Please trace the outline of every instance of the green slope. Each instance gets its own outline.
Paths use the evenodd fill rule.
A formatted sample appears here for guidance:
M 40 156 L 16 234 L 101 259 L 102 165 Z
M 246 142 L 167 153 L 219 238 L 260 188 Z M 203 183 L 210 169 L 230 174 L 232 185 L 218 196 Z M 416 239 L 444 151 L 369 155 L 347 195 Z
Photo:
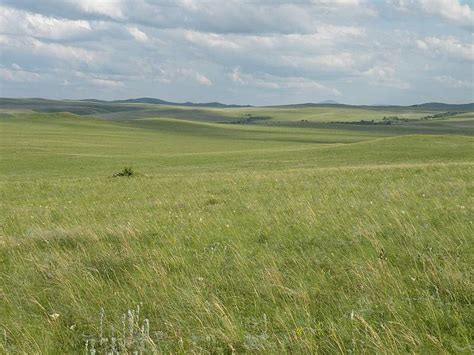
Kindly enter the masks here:
M 474 138 L 456 135 L 404 135 L 351 130 L 214 124 L 166 118 L 111 121 L 63 113 L 48 114 L 6 114 L 0 117 L 0 240 L 0 352 L 64 354 L 90 352 L 93 343 L 98 353 L 110 352 L 114 344 L 123 353 L 139 351 L 142 346 L 159 353 L 466 353 L 473 343 L 472 324 L 473 206 Z M 110 177 L 124 166 L 132 166 L 139 174 L 130 178 Z M 140 304 L 139 321 L 131 322 L 132 312 Z
M 247 169 L 284 169 L 289 167 L 336 166 L 408 161 L 455 160 L 468 160 L 473 138 L 454 136 L 409 136 L 373 141 L 383 135 L 371 133 L 329 129 L 310 129 L 212 124 L 168 119 L 154 119 L 117 123 L 90 118 L 86 119 L 70 114 L 32 114 L 14 116 L 0 121 L 2 136 L 0 146 L 2 153 L 1 168 L 4 175 L 48 174 L 52 172 L 59 175 L 85 175 L 96 174 L 109 175 L 124 165 L 133 165 L 144 173 L 151 174 L 195 169 L 202 172 Z M 363 144 L 345 144 L 368 141 Z

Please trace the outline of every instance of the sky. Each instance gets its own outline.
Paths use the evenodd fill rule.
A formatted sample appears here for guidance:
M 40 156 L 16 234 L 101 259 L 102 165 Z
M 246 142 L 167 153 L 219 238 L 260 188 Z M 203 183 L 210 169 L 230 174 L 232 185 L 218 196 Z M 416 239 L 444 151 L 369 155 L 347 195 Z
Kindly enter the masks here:
M 315 102 L 330 100 L 350 104 L 397 104 L 406 105 L 427 102 L 465 103 L 474 101 L 474 0 L 293 0 L 8 0 L 0 0 L 0 97 L 39 97 L 55 99 L 77 99 L 92 98 L 109 100 L 142 97 L 152 97 L 179 102 L 203 102 L 216 101 L 232 104 L 264 105 Z

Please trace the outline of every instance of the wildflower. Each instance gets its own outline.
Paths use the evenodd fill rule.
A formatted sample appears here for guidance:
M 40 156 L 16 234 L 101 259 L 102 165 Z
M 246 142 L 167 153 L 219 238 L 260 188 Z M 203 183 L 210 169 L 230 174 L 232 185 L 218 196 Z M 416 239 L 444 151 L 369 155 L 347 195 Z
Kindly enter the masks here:
M 52 318 L 50 319 L 54 321 L 58 319 L 60 315 L 61 314 L 55 313 L 50 314 L 49 317 Z

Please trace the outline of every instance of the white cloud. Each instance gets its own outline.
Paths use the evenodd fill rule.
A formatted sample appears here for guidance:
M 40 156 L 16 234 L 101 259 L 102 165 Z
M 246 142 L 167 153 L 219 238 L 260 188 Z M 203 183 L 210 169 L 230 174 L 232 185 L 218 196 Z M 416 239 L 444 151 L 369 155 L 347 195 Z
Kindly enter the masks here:
M 356 55 L 349 52 L 342 52 L 335 54 L 327 54 L 307 56 L 302 55 L 296 56 L 286 55 L 282 56 L 282 61 L 288 65 L 294 67 L 315 68 L 315 67 L 327 69 L 350 70 L 360 63 L 367 60 L 367 56 L 363 54 Z
M 124 14 L 125 2 L 121 0 L 76 0 L 78 1 L 73 3 L 81 10 L 87 13 L 102 15 L 108 17 L 116 19 L 124 19 Z
M 312 0 L 312 2 L 316 4 L 333 5 L 337 5 L 342 6 L 340 5 L 347 6 L 357 6 L 361 5 L 361 1 L 359 0 Z
M 196 81 L 200 84 L 208 86 L 210 86 L 212 85 L 212 81 L 205 76 L 201 74 L 196 72 L 195 75 Z
M 121 88 L 125 86 L 123 82 L 114 80 L 97 78 L 93 78 L 89 80 L 91 84 L 98 86 L 110 88 Z
M 91 86 L 100 88 L 113 89 L 119 89 L 125 87 L 125 83 L 120 80 L 117 80 L 116 78 L 95 73 L 79 71 L 74 71 L 72 74 L 71 80 L 63 80 L 60 85 L 67 86 L 71 85 L 84 86 Z
M 462 4 L 457 0 L 418 0 L 418 2 L 422 8 L 426 13 L 437 15 L 444 18 L 463 25 L 474 26 L 474 12 L 468 4 Z
M 95 53 L 91 51 L 78 47 L 60 44 L 58 43 L 48 43 L 29 37 L 19 37 L 0 35 L 0 42 L 4 47 L 3 49 L 8 48 L 12 48 L 21 50 L 30 55 L 32 53 L 46 57 L 51 57 L 66 60 L 72 60 L 76 62 L 92 63 L 97 57 Z
M 30 42 L 33 48 L 33 51 L 40 53 L 43 55 L 51 56 L 65 60 L 70 60 L 70 59 L 81 62 L 89 63 L 93 62 L 96 57 L 96 55 L 92 52 L 82 48 L 71 46 L 53 43 L 45 43 L 38 40 L 33 40 Z
M 190 42 L 202 45 L 209 47 L 214 47 L 226 49 L 238 49 L 242 47 L 240 45 L 230 38 L 226 38 L 226 36 L 218 34 L 212 33 L 205 33 L 194 31 L 186 31 L 184 35 L 186 39 Z
M 316 33 L 307 34 L 250 35 L 246 34 L 224 34 L 187 31 L 183 33 L 184 39 L 196 46 L 197 50 L 211 56 L 213 61 L 220 61 L 227 66 L 229 62 L 238 66 L 241 62 L 252 63 L 264 71 L 269 67 L 293 68 L 298 70 L 311 71 L 328 69 L 332 71 L 348 72 L 361 65 L 366 61 L 368 56 L 366 52 L 354 51 L 355 47 L 362 43 L 367 35 L 365 29 L 357 26 L 339 26 L 327 24 L 321 24 Z
M 245 84 L 245 80 L 241 77 L 240 68 L 241 67 L 235 67 L 230 75 L 231 80 L 234 82 L 241 84 Z
M 387 102 L 388 97 L 410 103 L 420 99 L 463 101 L 468 97 L 468 90 L 445 90 L 449 87 L 467 88 L 474 59 L 473 36 L 452 24 L 467 28 L 472 22 L 472 3 L 466 5 L 467 0 L 387 0 L 406 13 L 398 13 L 382 1 L 358 0 L 73 0 L 0 0 L 0 46 L 3 83 L 2 91 L 6 94 L 18 95 L 21 85 L 11 80 L 39 80 L 47 85 L 24 85 L 24 92 L 34 92 L 39 87 L 45 88 L 36 95 L 56 95 L 68 82 L 68 97 L 85 93 L 114 96 L 117 91 L 122 97 L 125 89 L 132 95 L 169 95 L 174 101 L 207 100 L 237 101 L 256 104 L 267 94 L 275 103 L 292 102 L 337 94 L 344 89 L 345 96 L 339 101 L 359 103 Z M 76 77 L 74 71 L 89 73 L 87 77 Z M 33 68 L 41 77 L 26 73 Z M 427 82 L 438 85 L 425 86 Z
M 418 48 L 427 51 L 434 52 L 440 54 L 446 54 L 453 57 L 470 61 L 474 61 L 474 45 L 460 42 L 458 39 L 451 37 L 446 37 L 442 38 L 436 37 L 428 37 L 424 39 L 415 41 Z
M 11 67 L 11 69 L 3 67 L 0 67 L 0 79 L 2 80 L 14 82 L 32 82 L 39 81 L 42 77 L 37 73 L 25 70 L 24 70 L 18 65 L 14 63 Z
M 226 67 L 236 67 L 245 65 L 247 71 L 266 72 L 278 76 L 283 72 L 283 76 L 305 77 L 309 76 L 316 77 L 320 75 L 344 75 L 364 70 L 372 65 L 373 54 L 361 46 L 367 35 L 365 29 L 355 26 L 341 26 L 322 24 L 317 33 L 307 34 L 259 35 L 207 33 L 192 31 L 188 31 L 182 34 L 185 40 L 192 43 L 193 52 L 206 57 Z M 271 83 L 266 82 L 258 84 L 261 86 L 276 87 Z M 234 79 L 239 74 L 234 71 Z
M 424 50 L 428 50 L 429 48 L 428 44 L 422 40 L 416 40 L 416 44 L 418 48 Z
M 290 89 L 297 89 L 314 90 L 318 91 L 327 92 L 337 96 L 342 94 L 336 89 L 328 87 L 316 81 L 304 78 L 298 77 L 288 77 L 283 84 L 283 87 Z
M 306 52 L 315 50 L 320 51 L 322 47 L 333 47 L 339 43 L 350 42 L 365 36 L 365 32 L 364 28 L 356 26 L 339 26 L 327 24 L 321 24 L 314 33 L 306 34 L 263 35 L 227 34 L 208 33 L 193 31 L 186 31 L 183 36 L 190 42 L 207 47 L 234 50 L 240 50 L 245 51 L 261 49 L 282 49 L 297 50 Z
M 308 0 L 288 1 L 280 0 L 276 1 L 266 0 L 259 1 L 237 0 L 182 0 L 175 2 L 175 7 L 167 7 L 168 18 L 173 18 L 175 8 L 181 14 L 175 17 L 174 23 L 168 23 L 170 27 L 174 26 L 200 32 L 236 34 L 281 34 L 312 33 L 320 24 L 320 15 L 329 15 L 344 18 L 363 17 L 376 14 L 374 7 L 364 0 Z
M 336 12 L 343 14 L 347 11 L 349 13 L 353 15 L 376 16 L 378 13 L 375 7 L 370 5 L 370 1 L 362 0 L 310 0 L 310 4 L 311 3 L 317 7 L 325 7 L 331 9 Z
M 76 20 L 60 19 L 27 12 L 3 6 L 0 6 L 0 33 L 6 34 L 25 35 L 42 38 L 46 38 L 55 40 L 75 37 L 87 33 L 91 32 L 91 27 L 89 22 L 84 20 Z
M 462 4 L 457 0 L 391 0 L 392 5 L 399 10 L 407 12 L 412 12 L 419 11 L 429 15 L 434 15 L 460 25 L 463 26 L 474 27 L 474 10 L 467 4 Z
M 336 89 L 328 87 L 314 80 L 301 77 L 279 77 L 267 74 L 262 74 L 258 76 L 250 74 L 246 74 L 242 73 L 240 68 L 236 67 L 229 75 L 232 81 L 241 85 L 253 86 L 253 87 L 277 90 L 280 89 L 298 89 L 303 90 L 318 91 L 332 94 L 338 96 L 342 94 Z
M 142 31 L 136 27 L 128 27 L 128 31 L 132 37 L 136 40 L 140 42 L 146 42 L 150 39 L 149 38 L 146 33 Z
M 156 74 L 154 80 L 164 84 L 171 84 L 179 82 L 189 83 L 190 80 L 200 85 L 207 86 L 212 86 L 213 83 L 208 77 L 196 70 L 187 68 L 181 68 L 171 67 L 166 70 L 160 68 Z
M 392 66 L 386 65 L 377 65 L 364 72 L 363 71 L 362 76 L 368 78 L 369 82 L 374 85 L 383 86 L 406 90 L 412 86 L 410 84 L 401 80 L 397 75 L 396 70 Z
M 438 76 L 434 78 L 437 82 L 443 84 L 448 87 L 455 88 L 472 88 L 473 86 L 473 82 L 471 81 L 463 80 L 459 80 L 452 77 L 450 76 L 444 75 L 442 76 Z

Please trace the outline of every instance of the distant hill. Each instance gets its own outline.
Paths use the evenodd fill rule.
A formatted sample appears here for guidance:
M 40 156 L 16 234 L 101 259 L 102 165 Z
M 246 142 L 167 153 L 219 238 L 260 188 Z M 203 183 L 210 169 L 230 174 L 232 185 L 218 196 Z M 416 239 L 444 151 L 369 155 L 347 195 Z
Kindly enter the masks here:
M 426 110 L 447 111 L 473 111 L 474 109 L 474 103 L 460 104 L 450 104 L 435 102 L 429 102 L 431 103 L 426 103 L 415 105 L 411 105 L 410 107 L 426 109 Z
M 143 107 L 137 107 L 130 105 L 123 105 L 111 103 L 105 101 L 97 100 L 52 100 L 36 98 L 0 98 L 0 108 L 5 109 L 25 109 L 40 112 L 67 112 L 79 115 L 85 115 L 102 114 L 115 112 L 134 111 L 143 109 Z
M 81 115 L 99 115 L 119 112 L 140 111 L 154 109 L 164 110 L 167 107 L 152 106 L 150 105 L 175 106 L 195 108 L 193 114 L 200 115 L 198 108 L 243 108 L 252 106 L 231 105 L 223 104 L 218 102 L 198 103 L 187 102 L 181 103 L 172 102 L 154 98 L 142 98 L 108 101 L 94 99 L 76 100 L 52 100 L 37 98 L 0 98 L 0 109 L 26 109 L 41 112 L 69 112 Z M 288 105 L 267 106 L 277 109 L 322 107 L 334 109 L 338 108 L 347 109 L 383 110 L 395 112 L 402 111 L 465 112 L 474 112 L 474 103 L 458 104 L 450 104 L 433 102 L 407 106 L 386 105 L 372 106 L 365 105 L 361 106 L 341 104 L 331 100 L 320 103 L 307 103 Z M 171 110 L 177 110 L 177 108 L 168 108 Z M 187 115 L 191 114 L 188 109 Z
M 230 105 L 217 102 L 200 103 L 186 102 L 184 103 L 172 102 L 155 98 L 144 97 L 142 98 L 128 99 L 122 100 L 104 101 L 92 99 L 82 100 L 79 101 L 97 102 L 110 103 L 122 103 L 126 104 L 131 103 L 150 104 L 169 105 L 177 106 L 198 107 L 224 108 L 231 108 L 248 107 L 252 107 L 249 105 L 236 105 L 230 104 Z
M 95 99 L 83 99 L 81 100 L 64 100 L 67 101 L 79 101 L 88 102 L 101 103 L 105 103 L 106 101 Z
M 395 105 L 349 105 L 337 103 L 338 102 L 329 103 L 325 102 L 317 103 L 309 103 L 295 104 L 283 105 L 269 106 L 275 108 L 293 108 L 316 107 L 327 107 L 350 108 L 358 108 L 372 110 L 379 110 L 384 109 L 394 111 L 401 110 L 412 109 L 416 111 L 447 111 L 466 112 L 470 112 L 474 111 L 474 103 L 458 104 L 437 103 L 437 102 L 419 104 L 407 106 Z

